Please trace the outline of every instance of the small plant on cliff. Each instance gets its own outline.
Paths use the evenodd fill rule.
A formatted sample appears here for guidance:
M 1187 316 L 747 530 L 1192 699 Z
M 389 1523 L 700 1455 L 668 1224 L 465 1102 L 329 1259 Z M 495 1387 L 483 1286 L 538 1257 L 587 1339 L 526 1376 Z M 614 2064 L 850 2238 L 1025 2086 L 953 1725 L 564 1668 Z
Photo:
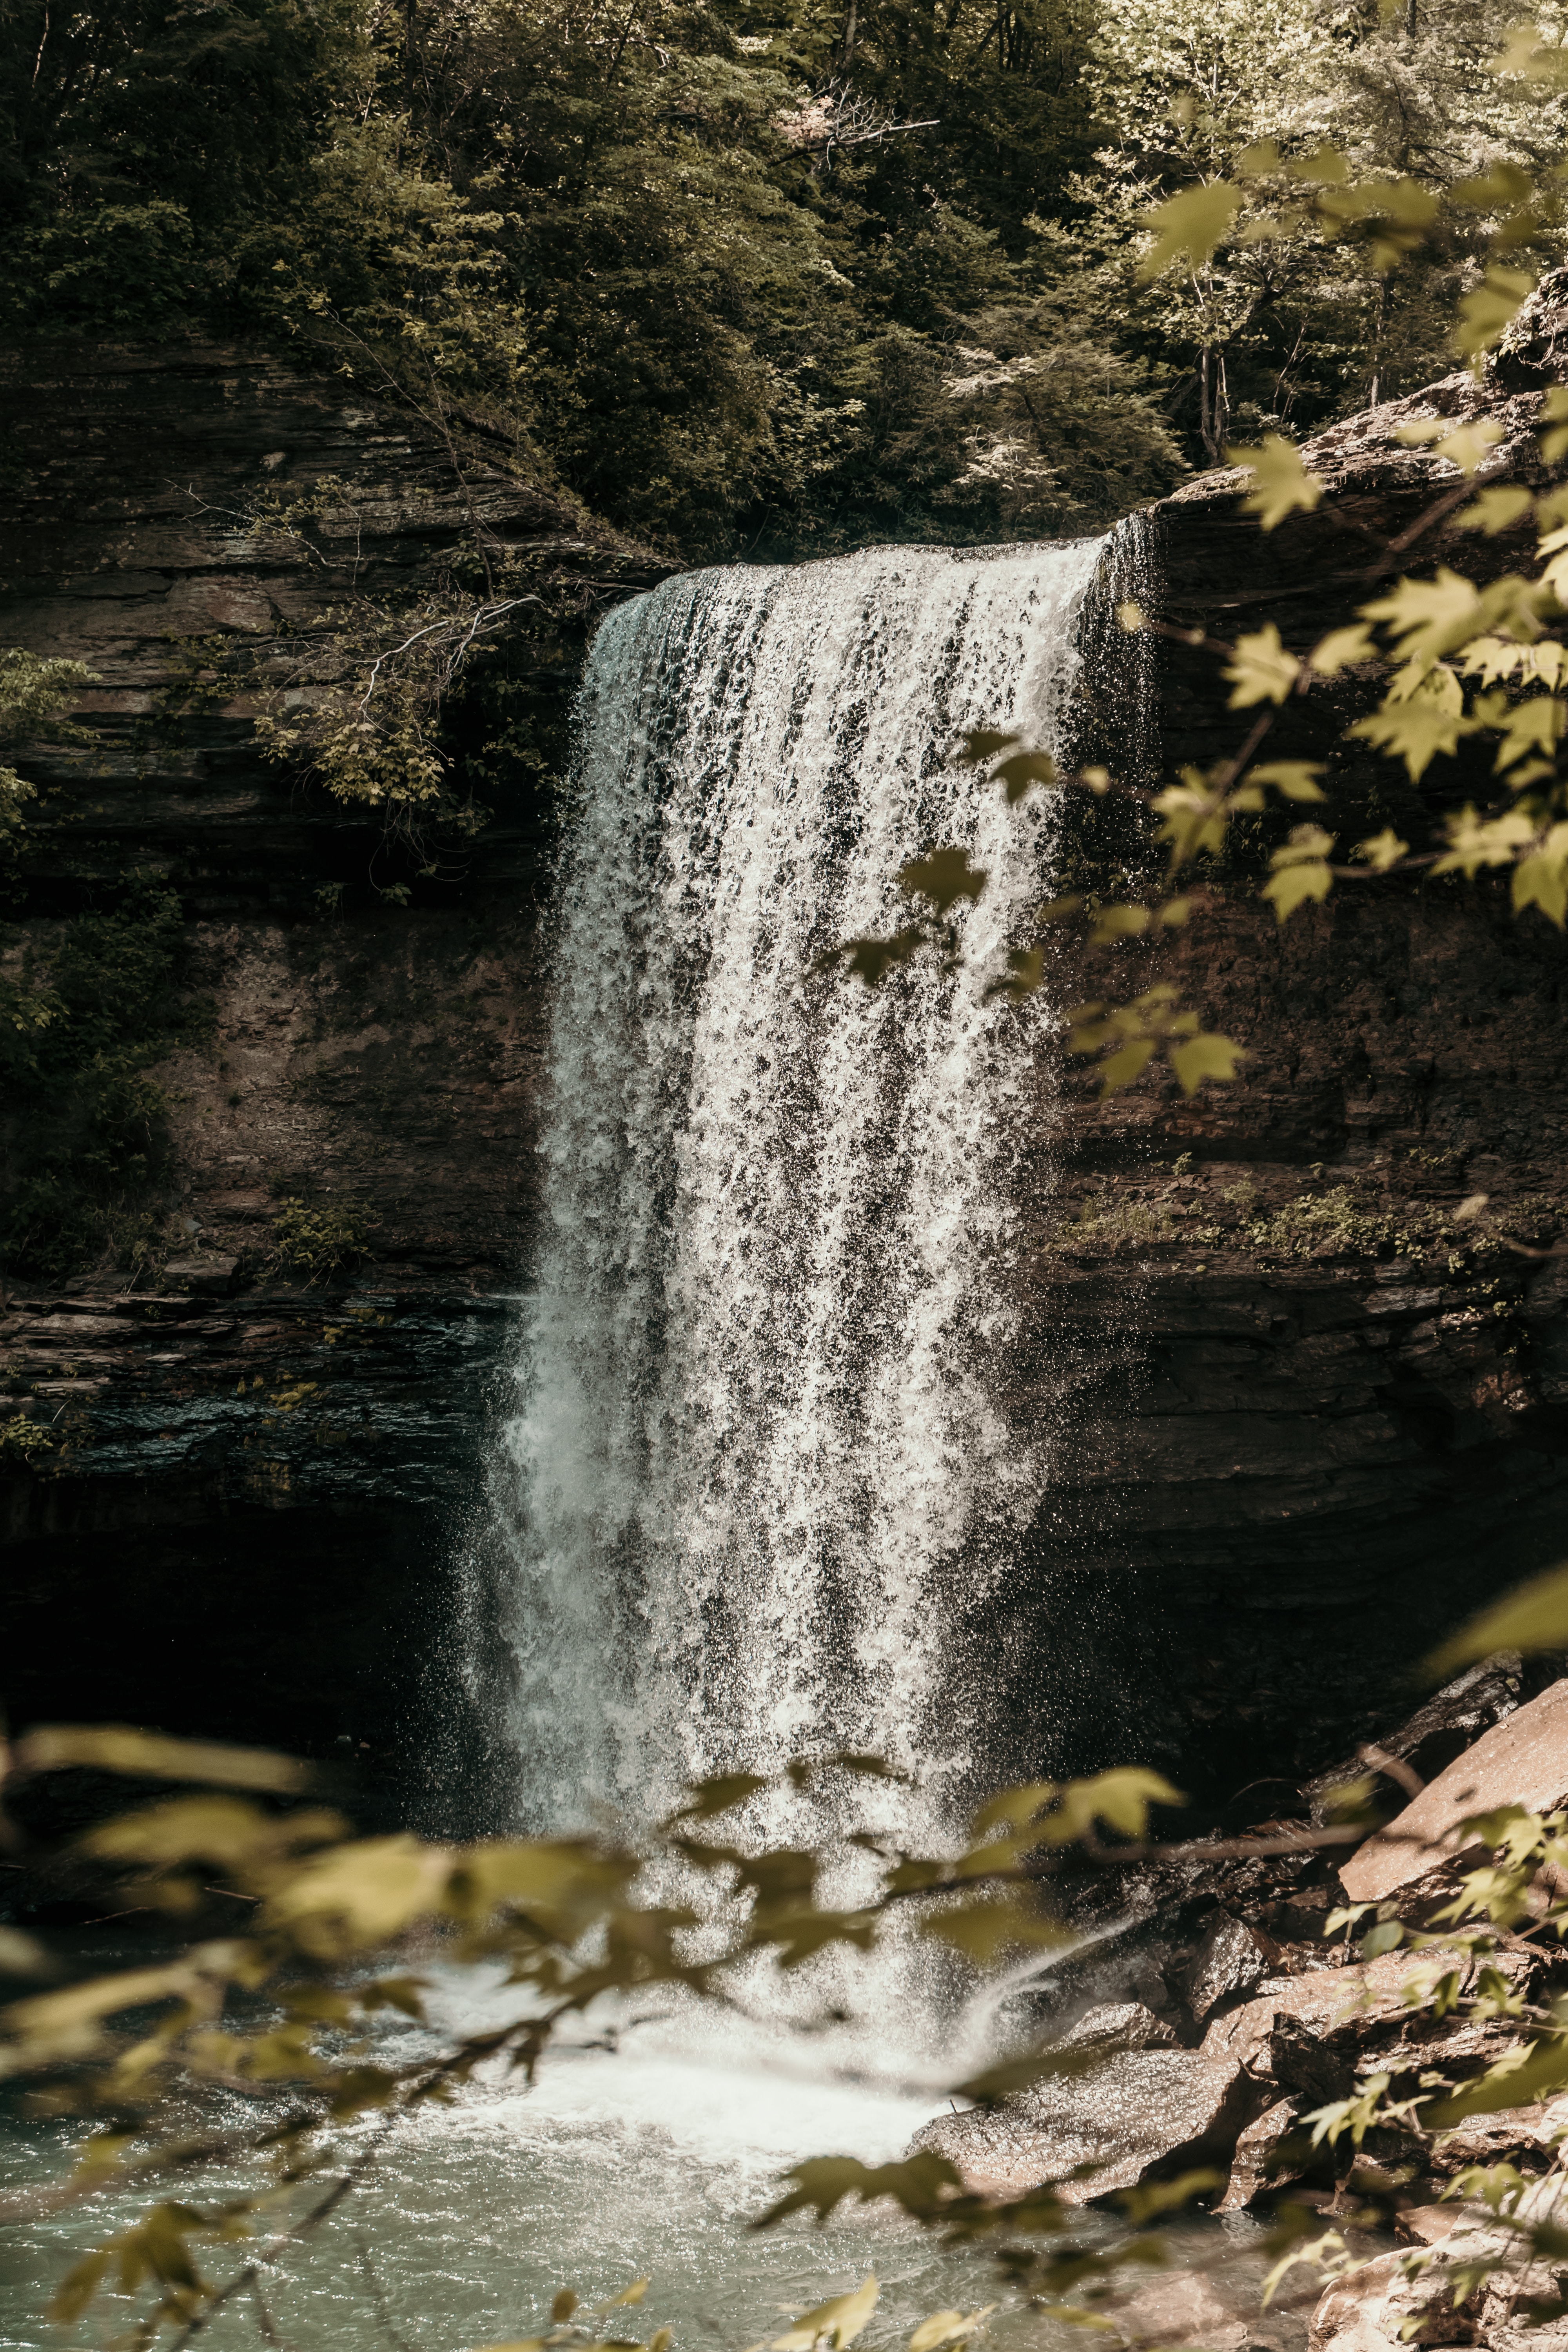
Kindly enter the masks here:
M 305 1274 L 310 1283 L 324 1282 L 334 1275 L 348 1270 L 363 1260 L 374 1218 L 362 1203 L 351 1202 L 324 1206 L 294 1195 L 285 1198 L 272 1232 L 275 1257 L 282 1266 Z

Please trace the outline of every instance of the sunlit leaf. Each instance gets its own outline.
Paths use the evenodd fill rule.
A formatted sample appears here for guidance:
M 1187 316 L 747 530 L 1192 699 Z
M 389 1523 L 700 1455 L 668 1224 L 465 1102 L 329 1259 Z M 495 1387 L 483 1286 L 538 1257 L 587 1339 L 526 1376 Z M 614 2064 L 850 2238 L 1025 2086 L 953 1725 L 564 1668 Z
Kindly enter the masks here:
M 1240 1059 L 1248 1058 L 1246 1049 L 1235 1042 L 1216 1033 L 1200 1034 L 1168 1048 L 1168 1058 L 1184 1093 L 1191 1097 L 1205 1078 L 1221 1083 L 1233 1083 Z
M 1115 2200 L 1135 2228 L 1142 2228 L 1163 2213 L 1181 2210 L 1197 2197 L 1225 2185 L 1226 2175 L 1211 2169 L 1194 2169 L 1169 2179 L 1132 2188 L 1117 2193 Z
M 1515 485 L 1492 485 L 1482 489 L 1472 502 L 1454 517 L 1454 528 L 1479 530 L 1492 536 L 1513 526 L 1531 511 L 1534 502 L 1531 491 Z
M 1376 657 L 1377 649 L 1371 633 L 1363 623 L 1339 627 L 1328 633 L 1312 650 L 1309 657 L 1310 667 L 1321 676 L 1334 676 L 1342 669 Z
M 29 1731 L 15 1743 L 14 1762 L 23 1772 L 37 1773 L 71 1768 L 88 1768 L 133 1776 L 179 1780 L 287 1794 L 305 1790 L 313 1777 L 312 1766 L 272 1751 L 175 1739 L 121 1726 L 42 1726 Z
M 1262 530 L 1270 532 L 1293 511 L 1312 511 L 1321 500 L 1324 486 L 1321 478 L 1305 468 L 1298 446 L 1278 434 L 1267 434 L 1259 446 L 1230 447 L 1226 452 L 1228 464 L 1247 468 L 1252 477 L 1252 488 L 1243 499 L 1241 511 L 1258 515 Z
M 908 2352 L 940 2352 L 940 2348 L 963 2342 L 977 2330 L 998 2306 L 991 2303 L 965 2315 L 951 2309 L 932 2315 L 916 2327 L 909 2339 Z
M 1410 845 L 1399 837 L 1391 827 L 1386 827 L 1379 834 L 1356 844 L 1352 854 L 1379 872 L 1386 872 L 1409 854 Z
M 1287 759 L 1260 764 L 1248 770 L 1246 781 L 1253 784 L 1271 784 L 1286 798 L 1300 803 L 1321 803 L 1326 797 L 1317 780 L 1324 772 L 1323 762 Z
M 858 2289 L 829 2299 L 800 2317 L 793 2326 L 771 2341 L 771 2352 L 809 2352 L 821 2340 L 834 2352 L 841 2352 L 858 2336 L 869 2321 L 879 2296 L 879 2284 L 874 2273 L 869 2273 Z
M 1424 1672 L 1434 1679 L 1448 1677 L 1458 1667 L 1504 1652 L 1530 1653 L 1568 1649 L 1568 1567 L 1567 1563 L 1528 1581 L 1498 1603 L 1480 1612 L 1425 1661 Z
M 1242 200 L 1240 190 L 1222 180 L 1196 184 L 1174 195 L 1142 218 L 1154 233 L 1152 246 L 1139 263 L 1139 277 L 1150 280 L 1184 256 L 1194 268 L 1201 268 L 1229 231 Z
M 1233 709 L 1250 707 L 1264 701 L 1281 703 L 1291 694 L 1301 670 L 1298 658 L 1283 648 L 1277 626 L 1271 623 L 1259 631 L 1237 638 L 1232 658 L 1222 674 L 1234 685 L 1228 706 Z
M 1487 268 L 1481 285 L 1470 290 L 1461 299 L 1452 339 L 1453 347 L 1462 357 L 1474 359 L 1496 346 L 1538 281 L 1531 273 L 1493 265 Z

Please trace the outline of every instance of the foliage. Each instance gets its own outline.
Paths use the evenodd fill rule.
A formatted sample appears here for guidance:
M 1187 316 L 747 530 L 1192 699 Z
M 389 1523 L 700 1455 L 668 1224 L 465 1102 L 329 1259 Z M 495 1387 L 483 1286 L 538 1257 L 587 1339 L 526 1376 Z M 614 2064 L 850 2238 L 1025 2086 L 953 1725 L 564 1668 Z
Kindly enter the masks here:
M 40 738 L 82 740 L 84 730 L 62 723 L 59 714 L 77 699 L 81 688 L 96 683 L 94 673 L 80 662 L 37 656 L 19 646 L 0 646 L 0 753 Z M 0 759 L 0 857 L 15 854 L 25 825 L 23 808 L 37 795 L 35 788 Z M 0 996 L 0 1023 L 11 1017 L 12 1007 Z
M 788 1971 L 836 1944 L 868 1948 L 900 1913 L 982 1969 L 1069 1937 L 1047 1902 L 1053 1857 L 1074 1846 L 1087 1862 L 1188 1856 L 1206 1848 L 1148 1844 L 1150 1809 L 1182 1801 L 1158 1776 L 1137 1769 L 1004 1790 L 979 1809 L 957 1853 L 910 1853 L 879 1833 L 847 1840 L 878 1858 L 876 1883 L 847 1910 L 826 1894 L 832 1843 L 773 1850 L 746 1832 L 747 1808 L 774 1784 L 752 1772 L 707 1780 L 645 1842 L 610 1835 L 431 1845 L 406 1834 L 358 1838 L 294 1759 L 107 1727 L 47 1727 L 12 1748 L 6 1790 L 23 1806 L 39 1776 L 87 1767 L 178 1790 L 75 1837 L 74 1869 L 168 1921 L 175 1943 L 97 1977 L 29 1934 L 0 1935 L 0 1969 L 34 1986 L 0 2011 L 0 2074 L 26 2088 L 34 2112 L 94 2120 L 70 2178 L 6 2200 L 12 2221 L 110 2189 L 153 2200 L 75 2265 L 55 2292 L 50 2317 L 74 2325 L 109 2285 L 140 2300 L 139 2341 L 198 2328 L 340 2207 L 399 2122 L 485 2069 L 531 2075 L 559 2029 L 606 1997 L 665 1987 L 721 2004 L 759 1959 Z M 1568 2019 L 1560 2001 L 1531 2002 L 1497 1963 L 1500 1953 L 1544 1948 L 1568 1930 L 1568 1817 L 1514 1807 L 1450 1826 L 1451 1843 L 1492 1849 L 1428 1928 L 1402 1921 L 1397 1898 L 1331 1913 L 1324 1932 L 1355 1931 L 1364 1958 L 1407 1948 L 1413 1963 L 1401 1997 L 1414 2018 L 1511 2026 L 1514 2046 L 1460 2080 L 1431 2067 L 1397 2100 L 1386 2072 L 1306 2116 L 1314 2146 L 1357 2150 L 1380 2129 L 1418 2155 L 1446 2130 L 1568 2086 Z M 1132 2233 L 1101 2253 L 1065 2240 L 1070 2211 L 1051 2182 L 1005 2200 L 969 2194 L 951 2162 L 931 2151 L 872 2168 L 847 2156 L 801 2161 L 756 2226 L 884 2200 L 951 2243 L 994 2249 L 1008 2284 L 1058 2316 L 1088 2324 L 1119 2266 L 1165 2258 L 1148 2223 L 1221 2184 L 1207 2171 L 1121 2197 Z M 1465 2170 L 1449 2190 L 1486 2229 L 1434 2283 L 1458 2305 L 1499 2273 L 1529 2282 L 1537 2319 L 1568 2310 L 1552 2269 L 1568 2172 L 1560 2155 L 1545 2179 L 1527 2182 L 1509 2166 Z M 426 1980 L 408 1965 L 410 1944 L 434 1932 L 444 1961 L 503 1963 L 526 2004 L 516 2021 L 395 2053 L 378 2027 L 388 2012 L 424 2025 Z M 1559 1649 L 1568 1638 L 1568 1570 L 1558 1570 L 1479 1620 L 1428 1672 L 1508 1642 Z M 1278 2216 L 1266 2300 L 1302 2263 L 1324 2283 L 1358 2270 L 1342 2233 L 1287 2200 Z M 871 2276 L 795 2319 L 771 2352 L 851 2343 L 873 2315 L 879 2286 Z M 792 1762 L 783 1782 L 810 1797 L 884 1769 L 874 1758 L 843 1755 Z M 1048 2044 L 955 2088 L 980 2101 L 1007 2095 L 1063 2064 Z M 962 2342 L 994 2308 L 935 2314 L 915 2334 L 916 2349 Z M 538 2347 L 601 2341 L 563 2289 Z M 248 2184 L 213 2203 L 169 2194 L 180 2178 L 229 2167 Z M 1359 1843 L 1367 1824 L 1300 1831 L 1301 1847 Z M 689 1899 L 673 1906 L 661 1889 L 669 1861 L 686 1864 Z M 222 2278 L 208 2273 L 212 2255 L 258 2234 Z M 592 2317 L 642 2301 L 640 2278 Z M 1413 2278 L 1438 2259 L 1423 2247 L 1404 2257 Z M 234 2091 L 249 2095 L 252 2121 L 235 2119 Z
M 1485 478 L 1500 426 L 1417 419 L 1400 437 L 1433 446 L 1449 481 L 1373 569 L 1384 573 L 1440 520 L 1489 535 L 1529 526 L 1536 541 L 1532 566 L 1480 583 L 1441 564 L 1430 579 L 1405 575 L 1300 653 L 1285 646 L 1274 623 L 1228 643 L 1170 625 L 1126 603 L 1120 617 L 1129 634 L 1150 630 L 1223 656 L 1231 710 L 1258 712 L 1235 753 L 1153 790 L 1090 766 L 1067 777 L 1020 737 L 983 730 L 968 737 L 957 756 L 989 771 L 1011 803 L 1042 783 L 1127 799 L 1157 817 L 1170 895 L 1161 901 L 1089 906 L 1082 895 L 1064 896 L 1039 910 L 1042 924 L 1075 923 L 1091 951 L 1187 922 L 1192 877 L 1222 871 L 1234 824 L 1282 803 L 1323 803 L 1321 762 L 1257 758 L 1280 709 L 1354 666 L 1383 674 L 1381 700 L 1343 731 L 1402 764 L 1413 784 L 1467 741 L 1492 749 L 1490 797 L 1436 817 L 1434 844 L 1415 850 L 1389 826 L 1348 846 L 1315 819 L 1294 826 L 1271 854 L 1260 893 L 1282 924 L 1345 881 L 1508 872 L 1514 911 L 1535 908 L 1560 930 L 1568 923 L 1568 788 L 1557 763 L 1568 705 L 1556 690 L 1568 670 L 1568 490 L 1549 479 L 1568 449 L 1568 384 L 1538 394 L 1538 489 Z M 1069 1053 L 1098 1055 L 1102 1096 L 1134 1083 L 1162 1052 L 1184 1091 L 1233 1076 L 1243 1048 L 1207 1033 L 1171 984 L 1159 980 L 1131 999 L 1085 1003 L 1068 1013 Z M 1327 148 L 1292 173 L 1303 186 L 1292 215 L 1324 235 L 1371 225 L 1373 265 L 1392 272 L 1445 214 L 1437 196 L 1410 182 L 1355 181 L 1350 158 Z M 1244 206 L 1244 184 L 1202 182 L 1152 213 L 1142 275 L 1154 279 L 1182 261 L 1201 271 Z M 1227 454 L 1242 473 L 1243 504 L 1266 533 L 1319 503 L 1323 486 L 1280 436 Z M 1453 324 L 1455 346 L 1479 369 L 1535 289 L 1531 273 L 1493 263 Z M 846 941 L 837 955 L 868 982 L 933 946 L 950 965 L 963 953 L 958 921 L 943 905 L 888 938 Z M 1510 252 L 1536 233 L 1535 182 L 1518 172 L 1498 177 L 1512 210 L 1492 231 L 1492 250 Z M 1012 950 L 993 992 L 1023 998 L 1042 984 L 1048 933 Z M 1521 73 L 1568 90 L 1568 51 L 1525 47 Z M 900 888 L 920 898 L 920 873 L 960 854 L 939 846 L 900 876 Z M 1240 159 L 1238 182 L 1281 169 L 1274 149 Z M 1449 201 L 1479 204 L 1476 186 L 1462 183 Z M 975 875 L 966 895 L 978 899 L 986 877 Z
M 164 1165 L 164 1095 L 143 1072 L 181 1043 L 203 1034 L 207 1014 L 200 1000 L 181 1000 L 177 985 L 184 930 L 179 900 L 151 877 L 135 877 L 116 908 L 68 919 L 43 963 L 36 943 L 25 948 L 0 978 L 0 1067 L 6 1098 L 8 1180 L 0 1233 L 0 1258 L 16 1269 L 58 1279 L 98 1260 L 107 1248 L 136 1263 L 155 1247 L 162 1219 L 141 1205 L 154 1190 Z
M 349 1202 L 322 1205 L 292 1196 L 285 1199 L 272 1229 L 273 1248 L 280 1265 L 303 1273 L 311 1283 L 323 1282 L 362 1262 L 374 1221 L 369 1211 L 358 1202 Z
M 959 1852 L 928 1856 L 852 1837 L 879 1855 L 875 1885 L 853 1908 L 836 1907 L 823 1891 L 829 1850 L 768 1849 L 726 1821 L 772 1784 L 750 1773 L 707 1781 L 641 1846 L 607 1835 L 434 1846 L 405 1834 L 363 1838 L 311 1795 L 310 1769 L 267 1752 L 186 1744 L 114 1727 L 32 1730 L 10 1750 L 9 1791 L 17 1798 L 37 1776 L 84 1766 L 186 1790 L 90 1828 L 74 1841 L 75 1858 L 185 1938 L 172 1951 L 98 1977 L 75 1974 L 35 1939 L 7 1931 L 0 1965 L 41 1985 L 0 2011 L 0 2076 L 27 2086 L 35 2112 L 98 2119 L 70 2181 L 43 2192 L 43 2210 L 110 2187 L 138 2192 L 216 2165 L 260 2167 L 261 2185 L 207 2208 L 163 2196 L 74 2268 L 57 2292 L 51 2315 L 74 2323 L 112 2278 L 125 2294 L 151 2290 L 141 2316 L 144 2340 L 199 2323 L 252 2282 L 258 2256 L 220 2284 L 204 2275 L 197 2247 L 245 2240 L 265 2224 L 268 2259 L 325 2219 L 361 2178 L 395 2124 L 487 2066 L 531 2075 L 558 2029 L 607 1994 L 664 1986 L 722 2003 L 739 1972 L 763 1961 L 789 1971 L 835 1945 L 871 1946 L 894 1913 L 912 1912 L 920 1930 L 981 1966 L 1065 1937 L 1042 1898 L 1041 1871 L 1049 1854 L 1145 1836 L 1151 1807 L 1181 1801 L 1159 1775 L 1137 1769 L 1005 1790 L 980 1809 Z M 945 2159 L 925 2156 L 872 2170 L 841 2162 L 805 2167 L 763 2225 L 799 2207 L 884 2198 L 957 2240 L 998 2241 L 1059 2230 L 1064 2209 L 1048 2187 L 1001 2205 L 967 2193 Z M 520 2020 L 395 2058 L 376 2040 L 376 2020 L 388 2011 L 422 2022 L 426 1985 L 400 1948 L 434 1929 L 445 1959 L 503 1963 L 528 2003 Z M 798 2352 L 821 2337 L 847 2344 L 871 2314 L 874 2280 L 800 2318 L 779 2346 Z M 793 1762 L 783 1780 L 796 1792 L 832 1793 L 847 1778 L 888 1776 L 875 1758 L 843 1755 Z M 959 2341 L 984 2315 L 940 2314 L 927 2323 L 926 2345 Z M 657 1892 L 658 1864 L 685 1864 L 693 1899 L 673 1906 Z M 202 1933 L 218 1873 L 228 1931 Z M 234 2121 L 235 2089 L 258 2102 L 251 2124 Z M 31 2209 L 26 2192 L 6 2201 L 10 2219 Z

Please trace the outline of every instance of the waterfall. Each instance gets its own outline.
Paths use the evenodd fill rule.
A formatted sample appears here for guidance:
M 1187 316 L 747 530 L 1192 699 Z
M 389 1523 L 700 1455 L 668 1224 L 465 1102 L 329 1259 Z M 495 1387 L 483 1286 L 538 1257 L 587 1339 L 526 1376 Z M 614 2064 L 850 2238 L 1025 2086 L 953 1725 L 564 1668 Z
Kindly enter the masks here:
M 609 614 L 598 631 L 582 698 L 579 770 L 559 921 L 544 1160 L 546 1231 L 519 1348 L 519 1407 L 503 1452 L 515 1543 L 522 1780 L 536 1820 L 580 1821 L 588 1804 L 645 1818 L 668 1807 L 688 1779 L 847 1747 L 920 1769 L 932 1805 L 976 1768 L 978 1664 L 961 1655 L 964 1612 L 1005 1569 L 1046 1475 L 1039 1446 L 1007 1421 L 996 1395 L 1016 1318 L 1009 1285 L 1009 1176 L 1042 1002 L 1016 1006 L 985 994 L 1028 910 L 1050 885 L 1053 796 L 1037 792 L 1017 810 L 950 756 L 964 729 L 1003 723 L 1052 744 L 1075 671 L 1074 621 L 1100 543 L 978 550 L 884 549 L 791 569 L 733 567 L 679 577 Z M 934 841 L 963 843 L 991 883 L 965 920 L 963 969 L 923 958 L 878 988 L 813 967 L 843 937 L 898 927 L 900 866 Z

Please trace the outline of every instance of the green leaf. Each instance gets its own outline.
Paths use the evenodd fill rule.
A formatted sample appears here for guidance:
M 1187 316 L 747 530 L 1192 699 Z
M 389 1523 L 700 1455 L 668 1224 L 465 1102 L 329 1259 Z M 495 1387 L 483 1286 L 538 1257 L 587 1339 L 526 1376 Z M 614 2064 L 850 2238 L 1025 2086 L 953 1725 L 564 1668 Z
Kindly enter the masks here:
M 899 887 L 909 896 L 921 895 L 931 900 L 940 918 L 946 915 L 961 898 L 976 904 L 984 892 L 988 877 L 986 871 L 970 867 L 967 852 L 955 846 L 935 847 L 921 857 L 909 862 L 899 871 Z
M 889 968 L 910 962 L 920 948 L 927 943 L 928 936 L 923 928 L 909 927 L 888 938 L 866 936 L 846 941 L 819 959 L 814 968 L 819 971 L 831 970 L 842 961 L 869 987 L 876 987 Z
M 1377 649 L 1370 631 L 1362 623 L 1337 628 L 1328 633 L 1316 646 L 1309 656 L 1310 667 L 1318 674 L 1327 677 L 1337 675 L 1341 669 L 1376 658 Z
M 1492 266 L 1487 268 L 1482 284 L 1461 298 L 1458 319 L 1451 338 L 1454 349 L 1463 357 L 1473 359 L 1496 346 L 1538 281 L 1530 272 Z
M 1234 656 L 1222 675 L 1235 686 L 1228 706 L 1234 709 L 1250 707 L 1264 701 L 1282 704 L 1292 692 L 1301 669 L 1297 657 L 1283 648 L 1278 628 L 1272 622 L 1258 632 L 1242 635 L 1236 643 Z
M 1372 866 L 1376 872 L 1386 872 L 1409 854 L 1410 845 L 1398 836 L 1390 826 L 1380 834 L 1355 844 L 1353 855 Z
M 963 2343 L 998 2306 L 993 2303 L 967 2315 L 962 2315 L 954 2309 L 933 2314 L 916 2327 L 910 2337 L 908 2352 L 941 2352 L 941 2348 Z
M 1191 1097 L 1205 1078 L 1223 1083 L 1233 1083 L 1240 1059 L 1247 1058 L 1246 1049 L 1217 1033 L 1200 1034 L 1168 1048 L 1168 1058 L 1184 1093 Z
M 1004 782 L 1007 805 L 1016 805 L 1024 799 L 1036 783 L 1049 785 L 1058 781 L 1056 762 L 1047 754 L 1038 751 L 1020 751 L 1004 761 L 994 772 L 994 781 Z
M 879 2284 L 874 2273 L 869 2273 L 858 2289 L 831 2298 L 801 2316 L 789 2329 L 772 2340 L 770 2352 L 809 2352 L 821 2340 L 834 2352 L 841 2352 L 859 2336 L 870 2319 L 879 2296 Z
M 955 755 L 961 764 L 970 766 L 984 764 L 1022 740 L 1018 733 L 983 730 L 969 731 L 963 739 L 961 748 Z
M 1271 531 L 1293 511 L 1312 511 L 1322 498 L 1324 485 L 1320 478 L 1305 469 L 1297 446 L 1276 434 L 1268 434 L 1259 446 L 1226 448 L 1226 459 L 1231 465 L 1247 468 L 1252 476 L 1252 488 L 1243 499 L 1241 511 L 1258 515 L 1261 530 Z M 1278 646 L 1278 631 L 1270 631 Z
M 1493 485 L 1482 489 L 1472 503 L 1460 510 L 1453 519 L 1454 529 L 1475 530 L 1492 536 L 1510 528 L 1531 511 L 1534 502 L 1531 491 L 1517 485 Z
M 742 1803 L 769 1785 L 766 1776 L 741 1772 L 710 1777 L 692 1785 L 689 1801 L 670 1816 L 666 1827 L 684 1820 L 710 1820 Z
M 1225 2186 L 1226 2175 L 1212 2169 L 1194 2169 L 1167 2180 L 1137 2187 L 1118 2193 L 1115 2200 L 1134 2227 L 1142 2228 L 1163 2213 L 1180 2210 L 1206 2191 Z
M 1316 761 L 1286 760 L 1262 763 L 1249 770 L 1245 781 L 1250 785 L 1272 784 L 1286 798 L 1300 803 L 1321 803 L 1326 797 L 1316 779 L 1324 772 L 1324 763 Z
M 1201 268 L 1228 232 L 1242 201 L 1241 191 L 1224 180 L 1191 186 L 1142 217 L 1154 233 L 1152 245 L 1140 262 L 1138 275 L 1144 280 L 1152 279 L 1184 255 L 1194 268 Z
M 1363 738 L 1376 744 L 1387 756 L 1403 759 L 1413 783 L 1418 782 L 1435 756 L 1453 754 L 1461 734 L 1472 731 L 1466 721 L 1426 698 L 1389 704 L 1351 725 L 1346 734 Z
M 69 1768 L 89 1768 L 122 1774 L 288 1794 L 303 1790 L 315 1776 L 311 1766 L 277 1752 L 172 1738 L 121 1726 L 44 1726 L 32 1729 L 16 1743 L 13 1760 L 21 1772 L 37 1773 Z
M 1568 912 L 1568 823 L 1560 823 L 1551 827 L 1535 849 L 1515 865 L 1510 895 L 1516 913 L 1533 904 L 1561 930 Z
M 1262 887 L 1261 895 L 1274 905 L 1279 921 L 1282 926 L 1298 907 L 1310 900 L 1321 901 L 1330 894 L 1334 877 L 1327 863 L 1320 862 L 1297 862 L 1272 875 Z
M 1501 1601 L 1482 1612 L 1426 1660 L 1423 1672 L 1433 1679 L 1447 1679 L 1457 1667 L 1504 1652 L 1528 1653 L 1568 1649 L 1568 1564 L 1563 1564 L 1521 1585 Z
M 816 2158 L 802 2161 L 783 2176 L 797 2185 L 751 2225 L 755 2231 L 769 2227 L 798 2211 L 811 2211 L 824 2222 L 840 2203 L 852 2197 L 863 2204 L 888 2198 L 916 2219 L 926 2220 L 938 2213 L 963 2187 L 961 2175 L 949 2159 L 929 2150 L 910 2158 L 872 2168 L 850 2157 Z

